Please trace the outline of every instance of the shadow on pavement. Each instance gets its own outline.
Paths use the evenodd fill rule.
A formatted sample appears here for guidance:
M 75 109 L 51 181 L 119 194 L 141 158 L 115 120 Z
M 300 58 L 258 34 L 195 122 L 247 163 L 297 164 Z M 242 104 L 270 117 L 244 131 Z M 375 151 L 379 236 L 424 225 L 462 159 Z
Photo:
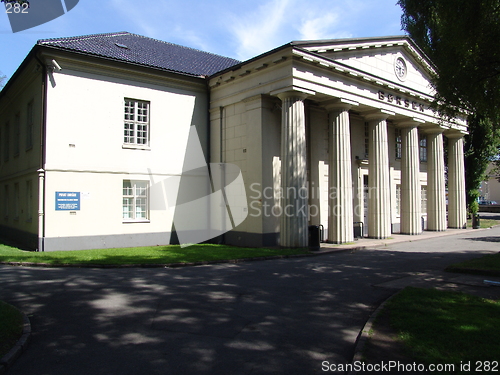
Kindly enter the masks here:
M 22 374 L 189 374 L 193 373 L 222 374 L 278 373 L 297 374 L 322 373 L 322 361 L 348 363 L 352 359 L 356 337 L 372 311 L 395 291 L 376 285 L 427 270 L 441 270 L 449 264 L 479 255 L 478 251 L 460 250 L 453 252 L 426 251 L 424 241 L 420 241 L 424 250 L 403 252 L 385 249 L 338 253 L 315 257 L 170 269 L 105 269 L 0 267 L 0 298 L 18 307 L 30 316 L 33 333 L 29 348 L 9 371 L 9 375 Z

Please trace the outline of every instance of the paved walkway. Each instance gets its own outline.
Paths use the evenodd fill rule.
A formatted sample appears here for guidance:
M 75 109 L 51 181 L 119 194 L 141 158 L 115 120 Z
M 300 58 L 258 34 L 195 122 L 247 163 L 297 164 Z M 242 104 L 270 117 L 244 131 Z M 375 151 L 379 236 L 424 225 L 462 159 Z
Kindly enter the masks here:
M 323 373 L 322 362 L 349 363 L 353 357 L 356 338 L 369 316 L 378 305 L 398 289 L 402 280 L 439 274 L 446 265 L 483 254 L 499 251 L 500 226 L 489 230 L 461 231 L 443 236 L 414 236 L 418 241 L 396 243 L 398 236 L 386 241 L 387 245 L 361 240 L 344 251 L 312 257 L 171 269 L 117 269 L 39 268 L 0 266 L 0 298 L 26 312 L 32 323 L 32 340 L 28 348 L 8 371 L 8 375 L 49 374 L 93 374 L 264 374 L 268 373 L 301 374 Z M 367 249 L 355 250 L 365 245 Z

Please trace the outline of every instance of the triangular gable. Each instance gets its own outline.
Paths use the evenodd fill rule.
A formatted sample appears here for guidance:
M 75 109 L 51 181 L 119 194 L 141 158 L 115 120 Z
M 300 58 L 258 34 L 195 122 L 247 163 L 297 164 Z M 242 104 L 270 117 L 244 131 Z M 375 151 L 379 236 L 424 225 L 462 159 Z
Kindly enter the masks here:
M 430 83 L 432 75 L 435 71 L 432 63 L 410 38 L 403 36 L 401 37 L 369 38 L 313 41 L 293 42 L 294 46 L 336 62 L 349 66 L 368 75 L 381 78 L 392 83 L 433 96 L 433 91 Z

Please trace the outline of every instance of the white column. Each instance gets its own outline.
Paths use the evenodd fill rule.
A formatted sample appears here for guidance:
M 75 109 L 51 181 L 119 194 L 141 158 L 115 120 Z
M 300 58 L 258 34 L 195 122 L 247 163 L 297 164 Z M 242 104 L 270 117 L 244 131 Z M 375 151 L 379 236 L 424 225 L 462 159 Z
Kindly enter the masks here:
M 308 243 L 308 198 L 306 156 L 306 144 L 304 100 L 307 95 L 299 92 L 289 91 L 277 95 L 282 101 L 281 152 L 281 178 L 282 196 L 281 203 L 282 213 L 280 223 L 280 247 L 306 247 Z
M 421 196 L 419 176 L 420 172 L 419 146 L 418 123 L 413 121 L 397 124 L 401 127 L 402 145 L 401 174 L 401 234 L 413 235 L 422 233 L 421 214 Z
M 427 131 L 427 147 L 428 151 L 427 174 L 427 192 L 428 196 L 427 205 L 427 228 L 431 231 L 442 231 L 446 230 L 446 201 L 445 178 L 444 156 L 443 137 L 443 129 L 431 129 Z
M 377 113 L 365 117 L 369 122 L 369 163 L 368 222 L 368 236 L 372 238 L 377 238 L 381 239 L 389 237 L 391 233 L 391 218 L 389 164 L 387 125 L 386 119 L 389 115 L 384 113 Z
M 349 112 L 351 104 L 343 103 L 335 103 L 327 107 L 329 114 L 329 180 L 328 201 L 329 207 L 328 230 L 328 241 L 334 243 L 343 243 L 354 241 L 353 226 L 353 196 L 352 191 L 353 185 L 352 176 L 351 153 L 350 127 Z
M 464 143 L 463 134 L 447 134 L 448 142 L 448 226 L 451 228 L 457 228 L 461 229 L 466 227 L 466 208 L 465 179 L 464 156 L 463 149 Z

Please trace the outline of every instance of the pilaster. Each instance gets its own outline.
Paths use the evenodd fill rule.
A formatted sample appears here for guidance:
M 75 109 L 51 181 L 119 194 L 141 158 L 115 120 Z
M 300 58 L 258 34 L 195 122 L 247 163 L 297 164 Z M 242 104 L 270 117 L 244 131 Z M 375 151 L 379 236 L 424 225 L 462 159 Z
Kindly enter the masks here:
M 446 134 L 448 141 L 448 218 L 448 226 L 451 228 L 457 228 L 459 229 L 466 228 L 466 206 L 465 183 L 464 153 L 463 151 L 464 141 L 463 134 L 460 133 L 456 134 Z
M 443 137 L 443 129 L 438 128 L 427 130 L 428 161 L 427 166 L 427 191 L 428 195 L 427 206 L 427 228 L 431 231 L 442 231 L 446 230 L 446 199 L 445 176 L 444 156 Z
M 276 94 L 282 101 L 281 151 L 281 184 L 282 188 L 280 230 L 280 246 L 285 247 L 306 247 L 308 243 L 308 191 L 307 182 L 306 149 L 305 117 L 304 100 L 308 95 L 297 91 L 287 91 Z
M 401 233 L 413 235 L 422 233 L 421 216 L 421 196 L 419 176 L 420 171 L 419 148 L 418 122 L 414 121 L 409 121 L 397 124 L 401 128 L 402 144 L 401 175 Z
M 391 233 L 391 216 L 390 193 L 388 137 L 386 120 L 390 113 L 379 112 L 365 116 L 366 119 L 369 123 L 369 177 L 368 208 L 368 236 L 372 238 L 377 238 L 381 239 L 389 237 Z
M 350 130 L 349 109 L 358 103 L 353 103 L 337 102 L 326 107 L 329 113 L 329 132 L 330 136 L 329 141 L 329 207 L 328 238 L 329 242 L 338 243 L 352 242 L 354 240 L 353 227 L 353 199 L 352 190 L 353 186 L 352 175 Z

